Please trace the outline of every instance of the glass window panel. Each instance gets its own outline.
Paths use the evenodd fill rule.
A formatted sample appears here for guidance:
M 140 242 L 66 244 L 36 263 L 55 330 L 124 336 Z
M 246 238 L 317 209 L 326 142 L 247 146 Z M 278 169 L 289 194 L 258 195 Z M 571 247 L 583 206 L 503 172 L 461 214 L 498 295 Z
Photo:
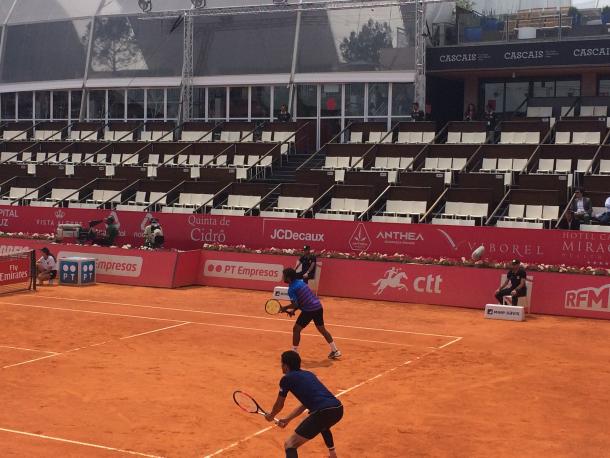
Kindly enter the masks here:
M 16 3 L 9 20 L 9 24 L 50 20 L 60 20 L 70 18 L 77 18 L 90 17 L 94 15 L 99 5 L 99 1 L 67 0 L 18 0 Z M 0 15 L 4 8 L 0 4 Z
M 74 91 L 74 89 L 71 93 L 71 119 L 76 120 L 80 119 L 80 115 L 82 96 L 82 91 Z
M 18 118 L 23 120 L 28 119 L 33 119 L 33 92 L 19 92 L 18 95 Z
M 194 74 L 203 76 L 212 75 L 254 74 L 289 73 L 291 69 L 294 39 L 296 26 L 296 13 L 274 13 L 272 14 L 245 14 L 198 17 L 195 23 L 194 56 Z
M 506 94 L 505 111 L 510 113 L 515 111 L 520 105 L 520 112 L 525 112 L 526 108 L 526 104 L 522 104 L 528 95 L 529 89 L 529 82 L 510 82 L 506 84 Z
M 193 88 L 193 118 L 200 119 L 205 119 L 205 88 Z
M 251 114 L 253 118 L 268 118 L 270 114 L 270 100 L 271 88 L 268 86 L 255 86 L 251 88 Z
M 147 101 L 146 103 L 147 119 L 164 119 L 164 89 L 147 89 Z
M 208 117 L 211 119 L 226 119 L 226 87 L 210 87 L 208 90 Z
M 180 105 L 180 97 L 181 91 L 177 88 L 167 89 L 167 120 L 173 120 L 178 118 L 178 112 Z
M 46 120 L 50 119 L 50 92 L 44 91 L 37 91 L 35 94 L 35 119 L 40 120 Z
M 247 119 L 248 115 L 248 87 L 230 87 L 230 102 L 229 113 L 231 119 L 239 118 L 243 118 Z
M 6 47 L 3 54 L 2 81 L 8 82 L 78 79 L 83 77 L 85 65 L 88 39 L 88 32 L 91 21 L 86 18 L 72 21 L 50 22 L 8 26 L 6 36 Z
M 6 21 L 8 14 L 13 6 L 14 0 L 0 0 L 0 23 L 4 23 Z
M 353 84 L 346 84 L 345 89 L 345 108 L 346 116 L 364 116 L 364 103 L 365 83 L 355 83 Z
M 567 97 L 580 96 L 580 80 L 561 80 L 556 82 L 556 97 Z
M 371 71 L 382 70 L 402 70 L 415 68 L 415 52 L 414 41 L 415 19 L 413 4 L 406 4 L 399 7 L 395 6 L 368 8 L 369 7 L 307 12 L 303 14 L 299 44 L 298 71 L 303 72 Z
M 392 116 L 408 116 L 411 114 L 411 110 L 414 97 L 414 85 L 411 83 L 394 83 L 392 86 Z
M 555 97 L 555 81 L 534 81 L 533 84 L 533 97 Z
M 599 86 L 598 95 L 602 96 L 606 96 L 610 95 L 610 79 L 600 79 L 599 84 Z M 4 109 L 3 108 L 3 113 L 4 113 Z M 3 96 L 4 98 L 4 93 Z
M 388 112 L 388 83 L 369 83 L 368 100 L 368 118 L 379 116 L 387 116 Z
M 104 90 L 97 90 L 93 91 L 90 91 L 88 95 L 88 118 L 93 120 L 94 119 L 105 119 L 106 115 L 106 95 Z
M 321 116 L 328 117 L 341 116 L 342 99 L 341 84 L 323 84 L 321 87 Z
M 168 76 L 180 76 L 182 68 L 183 42 L 183 26 L 174 27 L 176 22 L 176 18 L 147 20 L 141 20 L 136 17 L 122 16 L 120 17 L 104 17 L 96 18 L 93 39 L 89 78 L 109 77 Z
M 274 117 L 277 117 L 281 110 L 281 106 L 284 105 L 289 106 L 289 102 L 290 92 L 288 86 L 274 86 Z
M 125 90 L 108 90 L 108 107 L 109 119 L 117 119 L 121 120 L 125 118 Z
M 53 119 L 57 120 L 68 119 L 68 114 L 69 106 L 68 108 L 69 95 L 69 91 L 53 91 Z
M 144 119 L 144 89 L 129 89 L 127 92 L 127 115 L 128 119 Z
M 297 88 L 297 115 L 299 118 L 312 117 L 317 117 L 317 85 L 299 85 Z
M 490 103 L 497 113 L 504 113 L 504 82 L 500 83 L 484 83 L 484 106 L 486 106 Z
M 14 120 L 16 112 L 16 93 L 4 93 L 0 95 L 1 107 L 1 114 L 2 120 Z

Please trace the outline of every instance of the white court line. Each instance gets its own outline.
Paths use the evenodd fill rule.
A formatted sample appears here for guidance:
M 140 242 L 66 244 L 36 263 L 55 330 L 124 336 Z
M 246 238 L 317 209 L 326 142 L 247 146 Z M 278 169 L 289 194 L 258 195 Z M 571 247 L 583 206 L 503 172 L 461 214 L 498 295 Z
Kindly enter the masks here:
M 0 345 L 0 348 L 4 348 L 17 350 L 24 351 L 35 352 L 51 354 L 57 353 L 56 352 L 34 349 L 19 347 L 3 345 Z
M 137 318 L 153 320 L 173 322 L 183 324 L 193 324 L 205 326 L 256 331 L 265 332 L 287 334 L 292 334 L 292 331 L 287 331 L 257 328 L 231 325 L 179 320 L 160 318 L 148 317 L 136 315 L 119 314 L 115 313 L 66 308 L 52 307 L 37 305 L 24 304 L 4 302 L 0 302 L 0 304 L 36 308 L 73 312 L 86 313 L 110 316 L 115 316 L 131 318 Z M 418 346 L 413 344 L 403 344 L 391 342 L 365 339 L 350 338 L 337 336 L 332 336 L 337 340 L 344 340 L 368 343 L 374 343 L 407 347 Z M 302 333 L 301 336 L 306 336 L 323 337 L 316 334 Z
M 381 378 L 401 368 L 409 365 L 421 359 L 434 352 L 440 349 L 434 349 L 419 356 L 414 360 L 408 360 L 394 367 L 379 373 L 353 386 L 343 390 L 341 390 L 334 396 L 340 397 L 345 395 L 354 390 Z M 272 425 L 258 431 L 226 446 L 210 454 L 204 456 L 203 458 L 212 458 L 238 446 L 245 442 L 270 430 L 276 427 Z M 462 338 L 459 338 L 443 346 L 443 348 L 457 342 Z
M 0 428 L 0 431 L 37 438 L 72 444 L 105 450 L 127 454 L 152 458 L 165 458 L 161 456 L 143 453 L 127 450 L 106 446 L 85 442 L 67 439 L 51 436 L 20 431 L 6 428 Z
M 191 323 L 187 322 L 183 322 L 178 324 L 154 330 L 128 336 L 124 337 L 122 337 L 118 340 L 124 340 L 133 338 L 158 332 L 178 327 L 186 325 Z
M 17 363 L 6 365 L 1 368 L 4 369 L 19 366 L 46 359 L 54 357 L 59 355 L 62 353 L 55 353 L 49 355 L 24 361 Z
M 442 349 L 446 347 L 463 339 L 463 337 L 456 337 L 455 339 L 445 344 L 438 347 L 436 348 L 438 349 Z
M 45 298 L 70 301 L 105 304 L 114 305 L 162 310 L 169 311 L 175 311 L 224 316 L 246 318 L 278 321 L 278 317 L 274 318 L 263 316 L 256 316 L 250 315 L 219 312 L 177 308 L 147 305 L 104 301 L 51 296 L 44 296 Z M 455 338 L 458 336 L 409 331 L 381 328 L 366 327 L 331 323 L 325 323 L 326 326 L 331 326 L 355 329 L 376 331 L 427 336 L 449 338 Z
M 54 357 L 64 355 L 85 349 L 100 346 L 108 343 L 114 341 L 111 339 L 105 341 L 71 349 L 63 352 L 48 352 L 53 354 L 42 357 L 37 358 L 8 365 L 2 367 L 2 369 L 19 366 Z M 166 327 L 140 333 L 132 335 L 121 337 L 115 340 L 124 340 L 129 339 L 162 331 L 186 325 L 187 324 L 192 324 L 187 322 L 183 322 L 178 324 Z

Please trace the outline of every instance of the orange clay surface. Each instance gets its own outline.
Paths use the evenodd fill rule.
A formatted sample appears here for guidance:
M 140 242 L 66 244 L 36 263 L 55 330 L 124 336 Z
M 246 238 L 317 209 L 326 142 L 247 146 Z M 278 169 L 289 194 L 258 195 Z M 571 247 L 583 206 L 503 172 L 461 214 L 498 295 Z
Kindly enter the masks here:
M 295 420 L 285 431 L 271 426 L 261 416 L 244 413 L 234 405 L 231 394 L 236 389 L 248 390 L 267 410 L 275 399 L 280 375 L 279 354 L 290 347 L 292 319 L 267 316 L 262 310 L 269 293 L 201 287 L 167 290 L 97 284 L 88 288 L 44 287 L 37 292 L 0 296 L 0 456 L 5 457 L 116 457 L 125 456 L 202 457 L 283 457 L 283 441 L 299 422 Z M 339 457 L 598 457 L 610 455 L 610 322 L 535 316 L 522 323 L 484 320 L 482 311 L 446 307 L 324 298 L 326 322 L 344 355 L 340 361 L 328 361 L 328 346 L 312 327 L 308 328 L 300 346 L 305 368 L 314 371 L 333 392 L 341 394 L 346 414 L 334 432 Z M 302 457 L 326 457 L 324 443 L 319 436 L 299 450 Z M 284 413 L 295 404 L 291 397 Z

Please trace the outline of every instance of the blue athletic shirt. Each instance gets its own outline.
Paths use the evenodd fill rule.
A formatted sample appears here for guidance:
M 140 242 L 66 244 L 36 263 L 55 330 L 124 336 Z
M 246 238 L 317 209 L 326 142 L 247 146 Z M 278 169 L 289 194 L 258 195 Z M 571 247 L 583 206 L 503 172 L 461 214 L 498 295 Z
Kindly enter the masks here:
M 303 280 L 298 279 L 290 282 L 288 289 L 288 294 L 292 302 L 296 304 L 302 311 L 310 312 L 318 310 L 322 308 L 322 305 L 320 301 Z
M 324 386 L 312 372 L 301 370 L 291 371 L 284 375 L 280 381 L 280 389 L 279 396 L 286 397 L 290 391 L 311 413 L 324 409 L 333 407 L 337 407 L 341 405 L 340 401 Z

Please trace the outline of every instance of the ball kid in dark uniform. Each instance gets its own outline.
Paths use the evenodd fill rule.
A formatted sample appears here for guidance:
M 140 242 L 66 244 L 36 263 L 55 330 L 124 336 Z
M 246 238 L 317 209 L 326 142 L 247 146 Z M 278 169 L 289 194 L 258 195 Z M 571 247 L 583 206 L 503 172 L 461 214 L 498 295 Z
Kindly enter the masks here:
M 287 351 L 282 354 L 281 359 L 282 370 L 284 375 L 280 381 L 280 391 L 272 409 L 266 416 L 267 421 L 273 421 L 276 415 L 283 409 L 285 400 L 290 391 L 301 404 L 286 417 L 278 420 L 278 426 L 285 428 L 289 422 L 300 415 L 307 409 L 309 413 L 308 417 L 299 424 L 295 431 L 285 442 L 285 448 L 286 458 L 298 458 L 297 448 L 321 433 L 328 450 L 330 458 L 336 458 L 333 435 L 330 429 L 343 418 L 343 407 L 341 403 L 319 380 L 313 373 L 301 369 L 301 360 L 299 354 L 293 351 Z
M 297 265 L 295 269 L 301 278 L 305 283 L 309 283 L 309 280 L 313 280 L 315 278 L 316 270 L 316 266 L 317 260 L 315 255 L 311 251 L 310 247 L 306 245 L 303 249 L 303 255 L 298 259 Z
M 518 305 L 518 298 L 523 297 L 527 295 L 526 279 L 527 275 L 519 260 L 516 259 L 511 262 L 511 267 L 507 274 L 507 278 L 503 285 L 496 291 L 495 296 L 499 303 L 503 305 L 503 297 L 510 295 L 512 298 L 512 305 L 514 306 Z M 510 283 L 510 287 L 506 286 Z

